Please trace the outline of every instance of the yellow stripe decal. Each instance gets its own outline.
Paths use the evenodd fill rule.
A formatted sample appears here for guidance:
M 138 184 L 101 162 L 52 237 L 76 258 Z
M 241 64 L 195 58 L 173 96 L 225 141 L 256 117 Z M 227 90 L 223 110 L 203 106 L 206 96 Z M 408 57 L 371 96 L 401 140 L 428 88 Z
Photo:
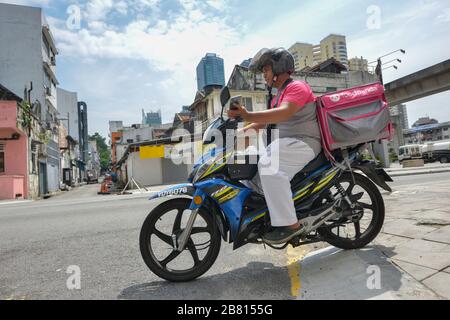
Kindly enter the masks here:
M 294 198 L 293 199 L 294 201 L 298 200 L 306 195 L 309 191 L 310 190 L 307 190 L 305 191 Z
M 263 217 L 267 214 L 267 211 L 266 211 L 261 214 L 253 218 L 251 222 L 253 222 Z
M 231 152 L 223 156 L 221 165 L 216 162 L 213 163 L 202 176 L 201 179 L 207 176 L 223 167 L 227 164 L 227 161 L 228 157 L 233 153 Z
M 219 204 L 220 204 L 227 201 L 232 199 L 238 195 L 241 192 L 237 189 L 233 191 L 229 194 L 220 199 L 219 200 Z
M 227 192 L 233 189 L 230 187 L 225 187 L 224 189 L 216 194 L 214 194 L 214 198 L 218 199 L 216 198 L 218 198 Z
M 309 190 L 308 189 L 314 184 L 312 183 L 310 184 L 299 191 L 295 194 L 293 199 L 294 201 L 299 199 L 305 195 Z
M 318 185 L 313 191 L 313 193 L 321 189 L 326 185 L 336 176 L 337 172 L 336 170 L 335 172 L 333 172 L 328 176 L 321 181 L 320 181 Z

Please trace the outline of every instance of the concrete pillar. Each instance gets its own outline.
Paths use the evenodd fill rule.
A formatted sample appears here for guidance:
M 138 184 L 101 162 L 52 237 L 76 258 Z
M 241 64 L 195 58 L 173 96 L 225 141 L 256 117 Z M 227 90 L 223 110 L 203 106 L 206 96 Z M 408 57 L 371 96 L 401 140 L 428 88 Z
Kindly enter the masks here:
M 373 143 L 373 148 L 375 155 L 380 161 L 383 168 L 389 168 L 390 166 L 390 162 L 388 148 L 388 141 L 384 140 L 382 140 Z

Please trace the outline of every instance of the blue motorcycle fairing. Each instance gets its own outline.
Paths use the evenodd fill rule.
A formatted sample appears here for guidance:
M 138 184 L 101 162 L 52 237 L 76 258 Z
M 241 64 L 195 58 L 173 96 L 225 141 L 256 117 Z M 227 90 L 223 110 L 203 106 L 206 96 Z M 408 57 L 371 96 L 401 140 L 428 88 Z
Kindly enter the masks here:
M 242 213 L 244 203 L 248 196 L 251 194 L 252 190 L 248 188 L 236 186 L 227 182 L 222 179 L 216 178 L 205 180 L 194 184 L 194 187 L 201 190 L 214 200 L 216 204 L 220 207 L 226 218 L 230 227 L 231 235 L 231 240 L 236 239 L 237 234 L 239 230 L 240 221 Z M 214 196 L 215 191 L 214 193 L 207 189 L 213 188 L 217 190 L 225 187 L 229 187 L 233 189 L 232 191 L 236 191 L 238 193 L 234 197 L 229 200 L 223 202 L 219 202 Z
M 181 195 L 193 196 L 195 192 L 195 189 L 193 185 L 188 183 L 184 183 L 186 184 L 180 184 L 161 191 L 160 191 L 148 199 L 151 200 L 173 196 L 183 196 Z

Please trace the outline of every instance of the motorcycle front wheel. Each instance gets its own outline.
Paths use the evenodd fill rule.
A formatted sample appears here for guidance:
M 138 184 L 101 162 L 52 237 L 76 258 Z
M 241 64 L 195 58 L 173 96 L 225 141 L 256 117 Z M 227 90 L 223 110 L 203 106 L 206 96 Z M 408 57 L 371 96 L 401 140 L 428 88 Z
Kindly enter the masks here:
M 214 263 L 219 253 L 221 244 L 221 235 L 211 213 L 202 207 L 199 211 L 186 247 L 182 252 L 175 250 L 174 245 L 174 240 L 179 238 L 185 227 L 191 212 L 189 208 L 192 200 L 185 198 L 179 198 L 162 203 L 149 213 L 143 225 L 140 234 L 140 251 L 145 263 L 153 273 L 162 278 L 172 282 L 185 282 L 193 280 L 207 272 Z

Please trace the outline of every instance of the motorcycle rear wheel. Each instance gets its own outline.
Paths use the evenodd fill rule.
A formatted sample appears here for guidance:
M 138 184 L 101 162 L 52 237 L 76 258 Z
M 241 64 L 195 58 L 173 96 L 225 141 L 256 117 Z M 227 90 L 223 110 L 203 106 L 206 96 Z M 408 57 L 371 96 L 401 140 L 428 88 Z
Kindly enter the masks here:
M 351 173 L 346 172 L 339 178 L 338 182 L 346 191 L 352 202 L 356 204 L 359 209 L 363 211 L 362 215 L 351 220 L 350 218 L 344 218 L 337 221 L 329 221 L 318 230 L 319 233 L 326 242 L 338 248 L 349 250 L 354 249 L 359 249 L 364 247 L 375 239 L 381 230 L 384 222 L 385 214 L 385 208 L 382 196 L 376 185 L 366 177 L 357 173 L 353 173 L 353 178 Z M 353 223 L 354 233 L 350 238 L 347 233 L 345 238 L 339 233 L 340 227 L 347 227 Z M 360 231 L 363 223 L 368 226 L 365 231 Z M 366 203 L 370 200 L 371 203 Z M 370 215 L 369 219 L 366 218 Z

